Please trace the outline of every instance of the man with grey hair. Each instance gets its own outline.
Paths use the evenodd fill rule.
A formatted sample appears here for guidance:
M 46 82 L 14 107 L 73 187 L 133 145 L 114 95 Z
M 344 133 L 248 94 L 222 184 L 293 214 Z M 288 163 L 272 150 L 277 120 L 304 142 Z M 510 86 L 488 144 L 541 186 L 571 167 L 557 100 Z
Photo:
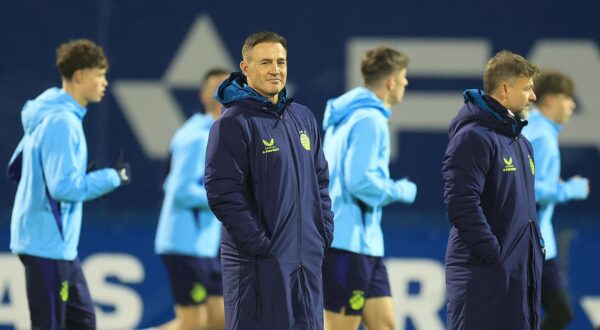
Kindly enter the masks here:
M 449 133 L 450 139 L 443 163 L 444 195 L 451 227 L 446 254 L 446 281 L 448 301 L 448 329 L 540 329 L 539 313 L 540 305 L 542 263 L 544 258 L 544 247 L 538 224 L 534 191 L 534 176 L 535 168 L 531 144 L 521 135 L 521 130 L 528 123 L 519 116 L 536 97 L 533 91 L 533 78 L 538 72 L 537 68 L 519 55 L 503 50 L 487 62 L 484 75 L 484 91 L 473 89 L 464 92 L 465 104 L 450 124 Z

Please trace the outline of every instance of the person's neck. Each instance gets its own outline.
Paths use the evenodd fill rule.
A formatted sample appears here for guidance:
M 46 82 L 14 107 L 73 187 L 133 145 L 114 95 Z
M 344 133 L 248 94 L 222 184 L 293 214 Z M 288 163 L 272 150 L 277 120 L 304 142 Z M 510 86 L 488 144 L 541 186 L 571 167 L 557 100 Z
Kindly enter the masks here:
M 389 101 L 389 91 L 386 89 L 382 87 L 372 86 L 367 86 L 369 85 L 365 86 L 365 87 L 373 92 L 376 96 L 376 97 L 380 99 L 386 108 L 390 109 L 391 108 L 391 104 Z
M 539 104 L 537 108 L 542 115 L 552 122 L 556 124 L 558 124 L 560 123 L 557 123 L 555 113 L 552 109 L 543 106 L 539 106 Z
M 217 120 L 220 116 L 221 109 L 221 105 L 219 103 L 219 105 L 214 107 L 206 112 L 207 116 L 208 115 L 215 120 Z
M 493 94 L 488 94 L 489 97 L 493 98 L 494 102 L 495 101 L 501 106 L 507 109 L 509 108 L 505 105 L 505 103 L 500 96 L 501 95 Z
M 278 102 L 278 94 L 277 94 L 273 96 L 270 96 L 262 95 L 266 97 L 271 101 L 272 104 L 277 104 Z
M 62 88 L 63 90 L 76 100 L 79 105 L 85 108 L 86 107 L 88 103 L 78 90 L 74 85 L 68 82 L 63 81 Z
M 497 103 L 497 104 L 496 108 L 498 105 L 505 109 L 508 116 L 513 119 L 522 118 L 522 110 L 521 112 L 517 112 L 509 108 L 504 104 L 506 103 L 502 101 L 498 95 L 490 94 L 487 95 L 487 97 L 491 98 L 493 102 Z M 490 105 L 491 108 L 495 108 L 494 106 Z M 489 101 L 488 104 L 489 106 Z
M 271 101 L 272 104 L 278 104 L 276 103 L 280 100 L 278 99 L 279 93 L 278 93 L 274 95 L 266 95 L 258 91 L 259 90 L 255 88 L 249 84 L 246 85 L 251 88 L 258 94 L 266 98 Z

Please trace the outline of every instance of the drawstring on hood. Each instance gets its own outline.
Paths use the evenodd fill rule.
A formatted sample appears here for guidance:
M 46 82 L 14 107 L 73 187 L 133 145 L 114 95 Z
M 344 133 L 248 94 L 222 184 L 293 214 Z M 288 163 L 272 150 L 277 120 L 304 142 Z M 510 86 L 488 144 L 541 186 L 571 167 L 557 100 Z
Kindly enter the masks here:
M 388 119 L 392 112 L 382 104 L 384 103 L 369 89 L 362 87 L 358 87 L 337 98 L 330 99 L 327 103 L 323 121 L 323 129 L 325 130 L 331 126 L 336 126 L 350 116 L 355 111 L 359 109 L 371 108 L 379 111 Z
M 47 90 L 36 98 L 37 99 L 27 101 L 22 111 L 21 116 L 23 128 L 26 134 L 32 133 L 35 129 L 44 119 L 53 114 L 65 111 L 65 109 L 75 114 L 78 118 L 82 119 L 87 112 L 87 109 L 81 106 L 73 97 L 63 90 L 55 87 Z

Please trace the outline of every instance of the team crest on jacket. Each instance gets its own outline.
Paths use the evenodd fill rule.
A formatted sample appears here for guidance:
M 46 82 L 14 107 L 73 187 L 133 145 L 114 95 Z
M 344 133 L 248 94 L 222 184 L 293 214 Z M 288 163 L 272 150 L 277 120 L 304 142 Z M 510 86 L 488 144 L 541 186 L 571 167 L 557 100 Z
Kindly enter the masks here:
M 271 138 L 269 141 L 262 139 L 263 144 L 265 147 L 263 151 L 262 150 L 262 154 L 266 154 L 268 153 L 275 152 L 279 151 L 279 147 L 276 146 L 274 138 Z
M 535 165 L 533 160 L 529 154 L 528 153 L 528 158 L 530 167 L 531 169 L 532 175 L 535 175 Z
M 512 172 L 516 171 L 516 167 L 513 164 L 513 160 L 511 156 L 508 159 L 504 157 L 503 158 L 504 163 L 505 167 L 503 168 L 503 172 Z
M 301 144 L 305 150 L 310 151 L 311 149 L 311 145 L 310 140 L 306 132 L 307 131 L 300 131 L 300 140 Z

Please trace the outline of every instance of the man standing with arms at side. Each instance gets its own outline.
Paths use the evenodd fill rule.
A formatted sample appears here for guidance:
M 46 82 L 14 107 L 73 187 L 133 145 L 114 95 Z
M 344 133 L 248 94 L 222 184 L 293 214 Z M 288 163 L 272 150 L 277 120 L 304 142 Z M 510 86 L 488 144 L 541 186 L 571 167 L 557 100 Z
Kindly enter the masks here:
M 534 82 L 534 90 L 537 96 L 536 107 L 530 113 L 528 119 L 529 124 L 523 129 L 523 133 L 533 146 L 536 169 L 535 178 L 535 192 L 541 231 L 546 247 L 546 259 L 543 264 L 542 283 L 542 303 L 545 313 L 541 328 L 542 330 L 565 329 L 573 316 L 566 289 L 557 260 L 557 245 L 552 220 L 555 205 L 573 200 L 585 200 L 589 193 L 589 182 L 587 178 L 575 176 L 566 181 L 561 180 L 560 174 L 561 170 L 558 136 L 563 125 L 567 123 L 575 108 L 574 95 L 574 84 L 571 78 L 560 72 L 552 70 L 543 70 Z
M 200 98 L 206 114 L 196 113 L 175 133 L 170 148 L 171 155 L 169 173 L 164 184 L 164 198 L 155 243 L 156 253 L 160 255 L 168 272 L 173 296 L 176 304 L 175 309 L 176 319 L 161 327 L 163 329 L 224 329 L 224 312 L 221 269 L 218 253 L 221 231 L 221 225 L 210 210 L 204 185 L 205 157 L 209 131 L 213 123 L 221 114 L 221 104 L 213 98 L 218 85 L 229 76 L 229 72 L 222 69 L 213 69 L 207 73 L 202 82 Z
M 333 237 L 333 215 L 328 191 L 329 177 L 327 163 L 322 151 L 320 130 L 310 110 L 287 97 L 285 86 L 287 75 L 287 40 L 274 32 L 258 32 L 247 37 L 242 50 L 241 73 L 234 73 L 219 86 L 216 97 L 226 108 L 210 130 L 206 161 L 206 188 L 210 207 L 223 224 L 221 248 L 224 299 L 227 329 L 323 329 L 322 266 L 325 251 L 329 248 Z
M 327 103 L 323 125 L 325 130 L 324 147 L 326 157 L 329 161 L 331 174 L 330 189 L 333 210 L 336 216 L 333 246 L 327 253 L 323 269 L 326 329 L 357 329 L 362 321 L 368 329 L 395 329 L 395 324 L 390 286 L 387 271 L 382 259 L 384 254 L 383 235 L 381 227 L 382 207 L 395 202 L 412 203 L 416 196 L 417 189 L 415 184 L 406 179 L 392 181 L 389 174 L 390 142 L 388 119 L 391 114 L 391 107 L 401 102 L 408 81 L 406 77 L 408 57 L 399 51 L 384 46 L 367 51 L 362 61 L 361 68 L 366 87 L 358 87 Z
M 543 245 L 537 221 L 534 188 L 534 174 L 535 170 L 531 145 L 520 133 L 526 122 L 520 116 L 529 103 L 536 99 L 533 89 L 533 78 L 539 70 L 522 57 L 507 51 L 500 51 L 486 64 L 483 81 L 485 92 L 476 89 L 464 91 L 465 104 L 450 124 L 449 133 L 450 139 L 443 164 L 444 194 L 448 215 L 452 224 L 446 254 L 446 281 L 448 301 L 448 329 L 540 329 L 539 318 Z
M 108 168 L 86 173 L 87 160 L 87 144 L 81 121 L 87 112 L 86 105 L 101 101 L 108 84 L 106 78 L 108 63 L 102 48 L 88 40 L 81 39 L 62 44 L 57 50 L 56 64 L 62 78 L 62 89 L 50 88 L 35 99 L 26 103 L 22 112 L 22 120 L 25 133 L 9 164 L 8 171 L 9 178 L 19 182 L 14 204 L 11 223 L 11 251 L 18 255 L 25 268 L 26 284 L 32 329 L 52 330 L 57 329 L 96 329 L 94 307 L 77 254 L 82 218 L 82 202 L 95 199 L 130 181 L 129 165 L 119 159 L 114 168 Z

